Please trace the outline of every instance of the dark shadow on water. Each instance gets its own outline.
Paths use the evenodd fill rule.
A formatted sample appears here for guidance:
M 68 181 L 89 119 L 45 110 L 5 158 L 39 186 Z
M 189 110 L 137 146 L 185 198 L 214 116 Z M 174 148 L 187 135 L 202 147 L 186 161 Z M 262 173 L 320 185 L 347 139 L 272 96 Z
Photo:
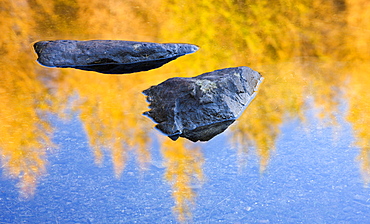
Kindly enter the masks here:
M 174 60 L 183 55 L 178 56 L 159 60 L 141 62 L 128 64 L 110 63 L 93 65 L 79 66 L 70 66 L 60 67 L 63 68 L 73 68 L 88 71 L 93 71 L 105 74 L 126 74 L 138 72 L 146 71 L 158 68 L 171 61 Z

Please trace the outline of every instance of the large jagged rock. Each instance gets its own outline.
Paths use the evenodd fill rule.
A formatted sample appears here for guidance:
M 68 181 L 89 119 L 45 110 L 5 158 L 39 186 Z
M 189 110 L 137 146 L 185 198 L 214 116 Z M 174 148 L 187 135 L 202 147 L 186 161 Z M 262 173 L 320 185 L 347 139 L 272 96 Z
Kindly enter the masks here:
M 181 56 L 192 53 L 198 50 L 197 46 L 189 44 L 166 43 L 162 44 L 156 43 L 113 40 L 93 40 L 87 41 L 65 40 L 56 40 L 54 41 L 41 41 L 34 44 L 34 49 L 38 56 L 37 61 L 42 65 L 50 67 L 73 68 L 109 74 L 121 74 L 145 71 L 159 67 Z
M 237 67 L 218 70 L 200 75 L 192 78 L 171 78 L 156 86 L 153 86 L 142 92 L 147 96 L 147 100 L 150 104 L 150 111 L 143 113 L 151 118 L 157 123 L 156 127 L 173 140 L 183 137 L 195 142 L 199 140 L 202 141 L 207 141 L 226 130 L 242 113 L 250 103 L 256 94 L 257 87 L 263 79 L 259 73 L 247 67 Z

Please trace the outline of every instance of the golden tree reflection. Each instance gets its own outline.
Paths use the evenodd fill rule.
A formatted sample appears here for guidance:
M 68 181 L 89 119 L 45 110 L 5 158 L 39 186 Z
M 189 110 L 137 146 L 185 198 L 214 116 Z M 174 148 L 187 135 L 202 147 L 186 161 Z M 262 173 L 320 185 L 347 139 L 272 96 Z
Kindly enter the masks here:
M 366 184 L 370 183 L 370 119 L 369 115 L 370 107 L 369 99 L 370 95 L 369 92 L 370 82 L 369 73 L 370 75 L 369 63 L 370 57 L 368 52 L 370 52 L 370 45 L 369 41 L 370 33 L 370 5 L 368 1 L 362 0 L 347 0 L 348 9 L 347 10 L 348 15 L 347 20 L 349 32 L 348 39 L 350 53 L 348 56 L 351 60 L 356 62 L 347 66 L 346 70 L 350 74 L 348 86 L 349 87 L 346 92 L 346 96 L 349 102 L 348 120 L 352 123 L 356 140 L 356 145 L 361 148 L 361 152 L 358 158 L 360 161 L 363 174 Z
M 238 120 L 236 125 L 231 127 L 232 133 L 232 140 L 238 151 L 242 166 L 245 162 L 245 158 L 249 153 L 248 148 L 254 145 L 260 158 L 260 170 L 264 172 L 269 160 L 271 151 L 274 149 L 275 140 L 279 133 L 279 127 L 286 116 L 302 116 L 302 110 L 304 102 L 304 94 L 305 82 L 303 74 L 297 71 L 298 66 L 294 63 L 283 63 L 276 66 L 264 66 L 262 70 L 262 74 L 265 78 L 259 91 L 256 98 Z
M 91 147 L 93 148 L 96 163 L 101 164 L 104 155 L 103 150 L 106 149 L 112 157 L 116 176 L 119 177 L 124 169 L 128 151 L 136 150 L 139 163 L 144 169 L 146 163 L 150 160 L 150 153 L 148 150 L 149 139 L 147 129 L 148 120 L 141 115 L 140 111 L 146 110 L 146 105 L 144 96 L 137 89 L 143 88 L 140 83 L 145 83 L 142 76 L 139 75 L 135 77 L 125 76 L 120 76 L 98 75 L 94 73 L 75 71 L 71 71 L 68 78 L 63 81 L 68 88 L 61 89 L 55 94 L 59 99 L 65 96 L 70 96 L 74 92 L 77 94 L 79 99 L 73 103 L 73 108 L 77 111 L 87 133 Z M 85 82 L 85 86 L 80 84 Z
M 26 197 L 33 196 L 39 177 L 46 172 L 46 163 L 45 159 L 48 148 L 52 146 L 50 139 L 51 129 L 50 125 L 46 121 L 42 119 L 43 115 L 48 109 L 47 101 L 49 98 L 47 90 L 37 78 L 37 74 L 33 67 L 33 60 L 32 50 L 29 45 L 33 23 L 29 13 L 31 10 L 26 1 L 1 1 L 1 7 L 0 14 L 3 22 L 0 25 L 2 31 L 0 34 L 0 69 L 1 73 L 0 90 L 0 131 L 1 135 L 0 140 L 0 152 L 1 166 L 4 170 L 4 174 L 19 179 L 19 186 L 22 196 Z
M 370 104 L 369 100 L 370 94 L 368 90 L 370 86 L 370 70 L 367 64 L 361 63 L 356 64 L 352 65 L 350 70 L 351 74 L 350 81 L 348 85 L 347 98 L 348 96 L 349 106 L 348 119 L 352 125 L 354 130 L 354 134 L 357 140 L 355 144 L 361 148 L 360 156 L 359 154 L 358 158 L 361 163 L 362 172 L 366 183 L 370 183 L 370 118 L 367 112 L 370 111 Z
M 161 29 L 161 37 L 170 37 L 175 40 L 196 43 L 202 47 L 198 55 L 202 56 L 199 60 L 195 60 L 189 64 L 184 64 L 180 68 L 193 66 L 195 71 L 200 68 L 210 70 L 232 65 L 253 65 L 252 67 L 263 74 L 265 80 L 255 100 L 232 128 L 233 141 L 240 155 L 239 159 L 243 164 L 249 147 L 254 145 L 260 158 L 261 172 L 265 169 L 279 132 L 279 127 L 288 116 L 302 118 L 306 94 L 312 94 L 317 101 L 316 105 L 323 107 L 325 112 L 331 113 L 331 109 L 336 110 L 336 99 L 331 98 L 338 92 L 333 87 L 342 85 L 343 78 L 338 79 L 326 68 L 310 68 L 314 65 L 304 62 L 318 59 L 328 61 L 340 56 L 347 51 L 342 46 L 345 42 L 342 30 L 345 26 L 345 13 L 341 3 L 333 1 L 301 1 L 297 0 L 289 1 L 276 1 L 273 8 L 269 1 L 221 1 L 211 2 L 204 0 L 195 4 L 188 1 L 171 0 L 164 8 L 166 19 L 163 24 L 171 29 Z M 170 32 L 172 27 L 176 27 L 177 33 Z M 188 16 L 197 11 L 195 18 Z M 328 14 L 335 15 L 335 18 L 325 16 Z M 331 83 L 325 84 L 325 80 Z
M 149 149 L 150 141 L 148 134 L 154 124 L 140 113 L 148 109 L 141 91 L 168 78 L 176 76 L 194 76 L 209 71 L 232 66 L 247 65 L 262 73 L 265 79 L 256 98 L 237 122 L 231 128 L 231 137 L 239 152 L 241 163 L 248 153 L 248 149 L 254 146 L 260 158 L 260 171 L 266 169 L 282 123 L 289 118 L 304 119 L 304 112 L 308 96 L 312 96 L 313 105 L 321 109 L 320 117 L 334 119 L 343 96 L 349 103 L 348 120 L 352 123 L 358 145 L 361 149 L 360 159 L 365 180 L 370 181 L 369 117 L 368 90 L 370 83 L 368 76 L 370 24 L 370 7 L 366 0 L 325 1 L 279 0 L 273 2 L 265 0 L 257 1 L 208 1 L 174 0 L 124 1 L 112 0 L 103 3 L 99 0 L 47 0 L 0 0 L 2 22 L 0 37 L 0 67 L 2 74 L 0 85 L 0 134 L 1 164 L 7 174 L 19 178 L 22 192 L 32 193 L 41 174 L 46 172 L 46 150 L 51 145 L 49 136 L 52 131 L 48 123 L 41 119 L 43 112 L 63 113 L 63 109 L 69 109 L 71 99 L 78 98 L 72 105 L 83 124 L 97 164 L 101 164 L 104 155 L 109 153 L 114 164 L 114 172 L 117 177 L 121 175 L 131 151 L 135 151 L 140 166 L 144 168 L 151 157 Z M 156 70 L 126 76 L 111 76 L 70 69 L 42 68 L 34 62 L 35 56 L 31 51 L 31 43 L 43 39 L 119 39 L 160 42 L 185 42 L 199 45 L 201 49 L 195 54 L 180 58 Z M 203 161 L 200 149 L 188 149 L 184 140 L 176 142 L 164 141 L 162 151 L 166 161 L 167 172 L 166 177 L 174 189 L 175 209 L 182 221 L 190 216 L 194 193 L 191 187 L 194 181 L 203 181 L 201 169 Z M 352 66 L 341 61 L 357 61 Z M 343 85 L 349 87 L 343 95 Z M 52 102 L 51 108 L 46 102 Z
M 45 173 L 46 169 L 45 158 L 47 149 L 52 145 L 49 136 L 51 129 L 48 123 L 40 118 L 41 108 L 40 101 L 43 97 L 40 94 L 44 92 L 40 83 L 35 83 L 28 77 L 19 73 L 15 75 L 7 73 L 3 78 L 3 82 L 0 83 L 0 106 L 5 109 L 0 110 L 0 128 L 1 138 L 0 143 L 1 161 L 2 165 L 5 169 L 7 174 L 14 178 L 20 178 L 19 188 L 22 194 L 26 197 L 33 195 L 38 178 Z M 26 78 L 29 80 L 20 80 L 20 78 Z M 1 84 L 6 83 L 6 86 Z
M 203 178 L 203 172 L 202 167 L 204 162 L 203 155 L 200 149 L 196 147 L 188 148 L 185 140 L 181 139 L 175 142 L 167 139 L 162 143 L 162 151 L 165 161 L 166 172 L 165 175 L 166 180 L 171 183 L 173 190 L 172 194 L 175 200 L 175 205 L 174 210 L 178 215 L 179 221 L 184 221 L 190 219 L 192 215 L 192 208 L 194 205 L 194 201 L 195 193 L 193 189 L 194 185 L 202 184 Z

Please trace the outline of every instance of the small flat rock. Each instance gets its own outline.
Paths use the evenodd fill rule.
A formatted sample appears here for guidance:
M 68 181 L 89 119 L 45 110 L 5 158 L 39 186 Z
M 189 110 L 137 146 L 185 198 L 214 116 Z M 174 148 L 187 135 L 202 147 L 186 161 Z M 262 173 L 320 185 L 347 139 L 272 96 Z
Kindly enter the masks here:
M 143 91 L 147 98 L 150 110 L 143 114 L 151 118 L 157 123 L 156 128 L 175 141 L 180 137 L 186 138 L 194 142 L 199 141 L 207 141 L 226 130 L 243 112 L 255 97 L 257 89 L 263 78 L 259 73 L 248 67 L 235 67 L 218 70 L 200 75 L 192 78 L 180 78 L 178 77 L 169 79 L 160 84 Z
M 73 68 L 90 71 L 94 71 L 107 74 L 123 74 L 149 70 L 157 68 L 181 56 L 195 52 L 199 49 L 196 45 L 173 43 L 158 43 L 140 42 L 117 40 L 92 40 L 88 41 L 66 40 L 57 40 L 53 41 L 39 41 L 34 44 L 34 49 L 38 56 L 37 60 L 40 64 L 48 67 Z

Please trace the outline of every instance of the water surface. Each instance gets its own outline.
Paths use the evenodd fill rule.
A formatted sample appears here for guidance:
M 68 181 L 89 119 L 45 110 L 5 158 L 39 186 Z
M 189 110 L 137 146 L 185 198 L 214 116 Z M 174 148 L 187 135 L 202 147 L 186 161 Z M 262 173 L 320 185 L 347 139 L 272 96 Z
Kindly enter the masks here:
M 277 1 L 272 8 L 270 1 L 127 1 L 112 0 L 103 5 L 99 0 L 83 1 L 50 1 L 2 0 L 1 47 L 0 67 L 2 78 L 0 85 L 0 142 L 1 164 L 0 189 L 0 222 L 9 223 L 199 223 L 367 223 L 370 218 L 370 191 L 367 185 L 370 180 L 370 102 L 370 71 L 369 66 L 370 8 L 364 2 L 355 0 L 339 1 Z M 142 91 L 171 77 L 191 77 L 218 69 L 238 66 L 248 66 L 262 74 L 264 78 L 256 97 L 240 118 L 225 132 L 205 143 L 195 143 L 182 139 L 174 142 L 154 129 L 154 122 L 141 114 L 149 108 Z M 90 71 L 42 67 L 37 62 L 31 45 L 37 41 L 55 39 L 116 39 L 137 41 L 187 43 L 200 46 L 200 50 L 194 54 L 185 56 L 154 70 L 126 75 L 105 75 Z

